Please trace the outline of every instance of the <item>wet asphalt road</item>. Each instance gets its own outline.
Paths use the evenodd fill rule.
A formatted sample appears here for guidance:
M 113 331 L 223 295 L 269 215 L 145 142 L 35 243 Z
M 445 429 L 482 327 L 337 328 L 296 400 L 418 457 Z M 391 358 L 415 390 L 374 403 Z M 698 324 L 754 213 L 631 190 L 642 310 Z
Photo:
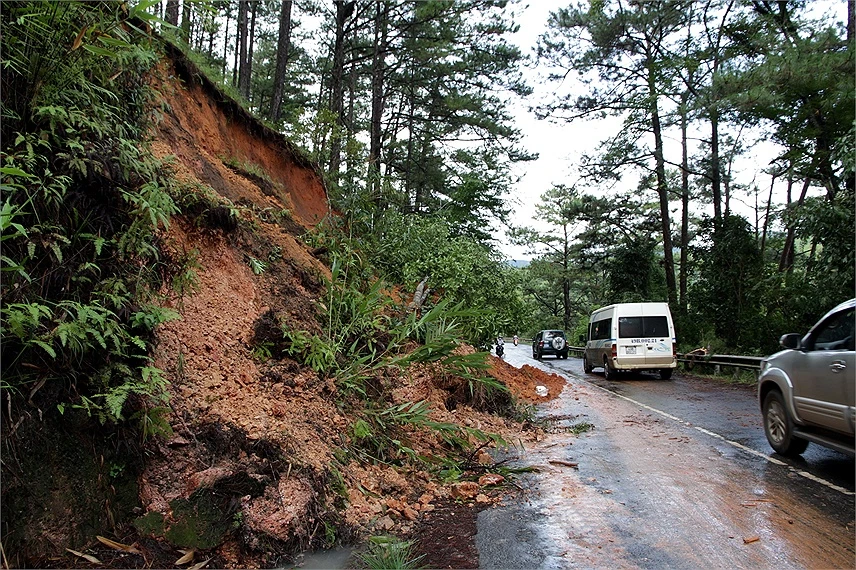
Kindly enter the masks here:
M 506 345 L 505 360 L 517 366 L 527 364 L 566 376 L 567 385 L 559 398 L 539 407 L 539 413 L 559 428 L 589 424 L 594 427 L 579 435 L 558 428 L 539 444 L 518 454 L 518 463 L 539 469 L 519 482 L 526 489 L 517 500 L 479 514 L 476 540 L 482 568 L 856 568 L 854 529 L 854 459 L 812 444 L 801 459 L 791 460 L 773 453 L 765 440 L 754 389 L 678 374 L 666 382 L 651 375 L 630 375 L 606 382 L 600 369 L 585 375 L 579 359 L 533 361 L 529 345 Z

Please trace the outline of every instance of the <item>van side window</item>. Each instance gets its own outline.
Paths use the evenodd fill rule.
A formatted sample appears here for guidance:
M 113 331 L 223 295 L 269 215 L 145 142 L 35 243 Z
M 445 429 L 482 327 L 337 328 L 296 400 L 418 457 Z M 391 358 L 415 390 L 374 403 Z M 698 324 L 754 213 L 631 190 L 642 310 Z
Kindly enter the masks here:
M 611 330 L 611 319 L 604 319 L 593 323 L 592 322 L 590 338 L 593 340 L 601 340 L 610 338 Z

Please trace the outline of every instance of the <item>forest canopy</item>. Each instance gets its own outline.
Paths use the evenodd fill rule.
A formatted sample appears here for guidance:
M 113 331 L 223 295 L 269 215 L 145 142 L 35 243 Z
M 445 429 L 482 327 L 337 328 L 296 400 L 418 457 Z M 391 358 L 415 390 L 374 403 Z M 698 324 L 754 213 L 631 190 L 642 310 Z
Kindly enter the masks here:
M 805 330 L 823 311 L 854 294 L 854 36 L 852 12 L 846 20 L 807 2 L 736 1 L 560 2 L 544 23 L 536 45 L 520 46 L 513 40 L 523 3 L 491 0 L 425 1 L 164 0 L 139 2 L 129 9 L 169 41 L 179 45 L 204 73 L 253 114 L 300 145 L 323 172 L 339 222 L 359 241 L 376 271 L 411 291 L 424 279 L 433 293 L 482 311 L 474 342 L 498 333 L 528 335 L 544 327 L 559 327 L 580 332 L 591 309 L 611 302 L 665 300 L 674 307 L 682 350 L 708 344 L 731 352 L 762 354 L 772 351 L 781 333 Z M 516 166 L 538 158 L 526 149 L 511 107 L 524 103 L 535 118 L 574 125 L 612 116 L 621 124 L 566 169 L 576 174 L 554 187 L 520 189 Z M 748 181 L 733 175 L 736 162 L 751 157 L 758 140 L 774 144 L 778 154 Z M 504 231 L 531 254 L 528 266 L 514 269 L 505 262 L 500 237 Z M 536 223 L 528 224 L 515 216 L 515 199 L 539 204 Z M 88 31 L 79 41 L 90 52 L 104 48 Z M 4 140 L 11 138 L 14 121 L 4 122 Z M 6 114 L 27 114 L 4 101 Z M 535 87 L 551 96 L 531 98 Z M 550 71 L 539 79 L 534 68 Z

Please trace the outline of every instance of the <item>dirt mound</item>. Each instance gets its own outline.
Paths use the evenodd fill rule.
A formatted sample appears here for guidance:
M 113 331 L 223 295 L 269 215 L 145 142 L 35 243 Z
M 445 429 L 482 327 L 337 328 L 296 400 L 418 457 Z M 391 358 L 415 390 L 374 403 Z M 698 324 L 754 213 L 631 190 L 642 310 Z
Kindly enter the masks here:
M 537 404 L 552 400 L 558 397 L 566 385 L 565 379 L 558 375 L 545 372 L 529 365 L 525 365 L 521 368 L 517 368 L 496 357 L 492 357 L 492 366 L 489 373 L 507 386 L 516 399 L 531 403 Z M 540 387 L 546 388 L 546 392 L 538 389 Z
M 161 156 L 173 155 L 185 177 L 209 186 L 219 194 L 235 203 L 248 201 L 260 208 L 288 209 L 291 218 L 304 227 L 310 227 L 319 222 L 329 211 L 326 192 L 320 172 L 290 141 L 253 118 L 212 83 L 180 52 L 172 48 L 172 58 L 162 73 L 163 77 L 154 81 L 154 85 L 163 95 L 166 108 L 157 137 L 156 154 Z

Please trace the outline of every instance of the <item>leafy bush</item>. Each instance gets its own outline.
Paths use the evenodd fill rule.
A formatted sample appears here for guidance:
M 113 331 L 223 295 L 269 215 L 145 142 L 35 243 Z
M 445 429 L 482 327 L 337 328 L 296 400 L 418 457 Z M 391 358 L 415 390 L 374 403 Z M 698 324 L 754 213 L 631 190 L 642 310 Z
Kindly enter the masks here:
M 170 169 L 151 155 L 146 144 L 155 98 L 144 77 L 159 58 L 148 42 L 139 42 L 138 23 L 150 17 L 141 10 L 112 2 L 66 2 L 30 1 L 5 4 L 0 21 L 4 40 L 2 205 L 0 215 L 3 237 L 2 327 L 3 391 L 32 397 L 48 382 L 66 390 L 56 403 L 61 412 L 68 404 L 85 409 L 103 422 L 126 419 L 125 408 L 132 399 L 145 434 L 163 431 L 161 405 L 166 401 L 166 380 L 149 357 L 151 333 L 160 324 L 178 316 L 156 305 L 157 290 L 180 268 L 160 255 L 159 234 L 178 210 L 170 195 Z
M 525 314 L 523 301 L 519 293 L 515 271 L 505 266 L 500 256 L 481 243 L 467 236 L 455 236 L 449 223 L 441 218 L 423 218 L 415 215 L 405 216 L 389 210 L 382 215 L 373 234 L 375 241 L 371 248 L 371 261 L 393 281 L 414 288 L 427 275 L 429 288 L 441 293 L 443 298 L 477 310 L 465 322 L 464 339 L 477 347 L 483 345 L 499 333 L 522 330 Z

